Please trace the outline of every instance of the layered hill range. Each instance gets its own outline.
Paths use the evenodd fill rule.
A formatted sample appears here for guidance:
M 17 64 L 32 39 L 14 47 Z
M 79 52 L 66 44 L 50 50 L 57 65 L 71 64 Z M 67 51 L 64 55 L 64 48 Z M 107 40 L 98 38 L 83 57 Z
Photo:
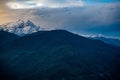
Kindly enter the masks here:
M 6 23 L 7 24 L 0 25 L 0 30 L 1 30 L 15 34 L 19 36 L 23 36 L 34 33 L 40 31 L 44 31 L 45 29 L 40 27 L 40 26 L 35 25 L 32 21 L 28 20 L 24 20 L 20 19 L 18 21 Z M 117 46 L 120 46 L 120 39 L 115 38 L 111 38 L 104 36 L 97 36 L 97 35 L 93 37 L 94 36 L 88 36 L 84 35 L 86 36 L 80 35 L 81 36 L 92 39 L 100 40 L 104 42 L 105 43 Z
M 9 30 L 7 30 L 7 33 L 3 28 L 0 32 L 0 42 L 0 80 L 120 80 L 120 75 L 119 77 L 120 71 L 120 47 L 108 44 L 103 42 L 104 41 L 92 39 L 80 36 L 65 30 L 59 30 L 43 31 L 39 31 L 28 34 L 30 35 L 19 36 L 12 33 L 9 33 Z M 18 27 L 17 30 L 19 29 Z

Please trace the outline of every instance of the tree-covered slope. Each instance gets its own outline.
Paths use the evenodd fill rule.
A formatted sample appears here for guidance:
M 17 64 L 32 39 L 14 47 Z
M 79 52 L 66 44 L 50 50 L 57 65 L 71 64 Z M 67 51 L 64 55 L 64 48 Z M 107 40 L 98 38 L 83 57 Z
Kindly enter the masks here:
M 16 35 L 8 32 L 2 31 L 0 31 L 0 45 L 5 44 L 5 43 L 15 39 L 19 37 L 19 36 Z
M 119 74 L 120 74 L 119 69 L 120 65 L 119 60 L 120 62 L 120 48 L 116 47 L 106 44 L 101 41 L 97 40 L 93 40 L 82 37 L 64 30 L 55 30 L 51 31 L 42 31 L 29 35 L 16 39 L 9 44 L 5 45 L 3 49 L 1 54 L 0 61 L 2 65 L 1 70 L 1 75 L 3 79 L 4 80 L 118 80 L 120 79 Z

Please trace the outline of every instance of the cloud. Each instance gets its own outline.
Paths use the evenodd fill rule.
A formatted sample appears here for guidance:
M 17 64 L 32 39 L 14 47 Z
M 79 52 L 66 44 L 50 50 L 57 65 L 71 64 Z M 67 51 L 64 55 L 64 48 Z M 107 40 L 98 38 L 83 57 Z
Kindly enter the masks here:
M 79 6 L 83 6 L 83 2 L 80 0 L 60 0 L 62 1 L 54 0 L 14 0 L 16 1 L 11 1 L 6 3 L 7 6 L 11 9 L 23 9 L 36 8 L 44 7 L 53 8 L 58 8 L 69 7 L 73 6 L 71 7 Z
M 87 33 L 100 34 L 108 35 L 108 36 L 112 35 L 116 36 L 120 36 L 120 26 L 119 28 L 120 22 L 120 5 L 115 3 L 111 3 L 107 4 L 100 4 L 96 6 L 97 5 L 81 7 L 69 8 L 61 8 L 57 9 L 53 8 L 49 9 L 50 8 L 42 9 L 33 9 L 26 11 L 28 13 L 24 14 L 25 13 L 21 14 L 23 18 L 32 20 L 33 21 L 38 25 L 47 29 L 66 29 L 75 32 Z
M 93 3 L 94 4 L 102 2 L 103 3 L 115 2 L 119 2 L 120 0 L 113 0 L 115 1 L 111 0 L 5 0 L 7 1 L 2 0 L 1 2 L 6 2 L 7 7 L 11 9 L 23 9 L 38 8 L 43 7 L 56 8 L 71 7 L 82 6 L 87 5 Z
M 80 2 L 82 5 L 77 6 L 77 2 L 78 0 L 10 0 L 9 1 L 3 2 L 8 4 L 9 3 L 13 4 L 14 3 L 21 6 L 17 6 L 12 7 L 14 5 L 10 5 L 7 7 L 11 7 L 11 8 L 9 13 L 7 13 L 7 17 L 5 17 L 10 19 L 8 20 L 3 20 L 8 22 L 11 18 L 11 20 L 16 20 L 21 18 L 23 19 L 27 19 L 32 20 L 35 24 L 39 25 L 44 28 L 49 29 L 66 29 L 74 32 L 90 34 L 89 33 L 97 34 L 101 34 L 109 36 L 119 36 L 120 38 L 120 7 L 119 3 L 111 3 L 113 2 L 107 3 L 103 1 L 99 3 L 97 2 L 101 0 L 91 1 L 95 2 L 97 3 L 89 5 L 89 2 L 85 3 L 85 0 L 79 0 Z M 41 7 L 50 7 L 52 8 L 38 8 L 38 2 L 40 4 L 41 4 Z M 62 5 L 66 5 L 68 7 L 64 8 L 60 8 L 61 6 L 64 7 L 66 7 Z M 1 20 L 0 23 L 3 19 L 2 18 L 4 18 L 2 14 L 1 16 Z M 73 7 L 73 3 L 78 7 Z M 71 5 L 69 4 L 67 3 L 71 3 Z M 57 8 L 54 7 L 58 6 L 57 7 Z M 11 12 L 13 13 L 11 14 L 10 12 Z M 5 14 L 4 12 L 3 14 Z M 40 5 L 39 6 L 40 7 Z

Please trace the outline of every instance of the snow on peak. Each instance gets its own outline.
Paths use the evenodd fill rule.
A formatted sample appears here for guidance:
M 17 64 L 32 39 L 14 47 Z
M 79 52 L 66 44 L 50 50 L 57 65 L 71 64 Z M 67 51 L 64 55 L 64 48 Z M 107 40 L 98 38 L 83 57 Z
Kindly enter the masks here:
M 12 33 L 16 34 L 20 36 L 26 35 L 27 34 L 31 34 L 35 32 L 37 32 L 42 29 L 40 27 L 35 25 L 34 23 L 29 20 L 25 20 L 27 21 L 19 19 L 18 21 L 8 23 L 1 25 L 2 30 Z
M 120 38 L 116 37 L 112 37 L 103 35 L 104 34 L 84 34 L 80 33 L 79 35 L 87 38 L 97 39 L 101 38 L 112 39 L 116 39 L 120 40 Z

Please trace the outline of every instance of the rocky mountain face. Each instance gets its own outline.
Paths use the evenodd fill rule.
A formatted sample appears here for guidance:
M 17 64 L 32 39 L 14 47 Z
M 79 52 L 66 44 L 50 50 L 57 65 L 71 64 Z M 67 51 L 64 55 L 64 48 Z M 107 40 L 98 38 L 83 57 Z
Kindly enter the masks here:
M 13 33 L 20 36 L 23 36 L 27 34 L 31 34 L 35 32 L 37 32 L 41 30 L 40 26 L 36 26 L 34 23 L 29 20 L 25 21 L 20 19 L 21 20 L 19 20 L 15 22 L 11 22 L 4 24 L 0 26 L 1 30 L 7 31 L 8 32 Z

